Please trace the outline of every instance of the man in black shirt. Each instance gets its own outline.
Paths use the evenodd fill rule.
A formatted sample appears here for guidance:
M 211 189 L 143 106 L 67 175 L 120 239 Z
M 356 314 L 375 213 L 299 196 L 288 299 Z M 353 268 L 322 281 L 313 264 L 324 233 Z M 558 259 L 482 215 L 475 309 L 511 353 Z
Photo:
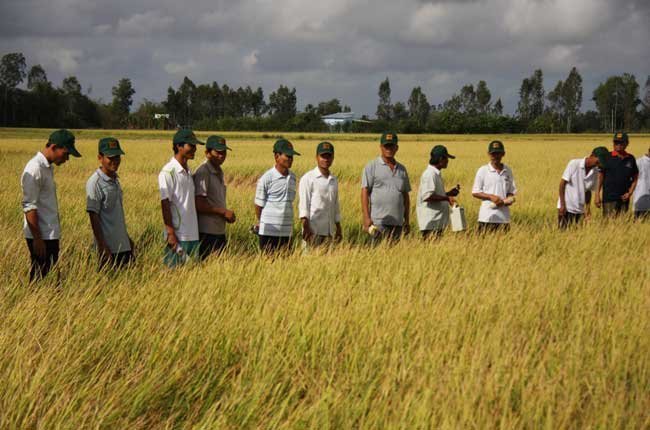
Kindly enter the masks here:
M 614 148 L 607 160 L 606 164 L 602 167 L 599 177 L 598 191 L 596 195 L 596 207 L 603 207 L 603 216 L 608 217 L 614 216 L 628 211 L 630 199 L 635 189 L 638 178 L 638 169 L 635 158 L 632 154 L 627 153 L 626 149 L 629 143 L 629 139 L 627 133 L 619 132 L 614 135 L 613 144 Z

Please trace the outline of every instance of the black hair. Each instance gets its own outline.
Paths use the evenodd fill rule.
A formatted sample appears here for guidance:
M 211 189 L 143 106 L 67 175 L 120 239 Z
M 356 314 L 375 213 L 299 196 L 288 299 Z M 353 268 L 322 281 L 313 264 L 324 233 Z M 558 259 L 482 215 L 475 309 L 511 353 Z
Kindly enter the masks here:
M 177 154 L 178 152 L 178 146 L 182 146 L 186 144 L 184 143 L 173 143 L 173 150 L 174 154 Z
M 431 165 L 435 165 L 441 162 L 443 158 L 444 157 L 438 156 L 432 156 L 429 161 L 430 166 Z
M 46 144 L 46 148 L 49 148 L 50 146 L 54 146 L 56 150 L 57 145 L 54 143 L 50 141 L 49 140 Z

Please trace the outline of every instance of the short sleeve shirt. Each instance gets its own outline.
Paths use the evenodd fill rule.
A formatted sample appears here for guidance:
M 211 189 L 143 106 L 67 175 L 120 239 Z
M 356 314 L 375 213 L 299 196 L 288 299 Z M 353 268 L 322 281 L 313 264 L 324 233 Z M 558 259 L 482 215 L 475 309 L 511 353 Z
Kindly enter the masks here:
M 432 230 L 437 231 L 444 230 L 449 223 L 449 205 L 448 201 L 426 201 L 433 195 L 446 196 L 443 179 L 440 170 L 433 166 L 428 165 L 421 177 L 416 206 L 416 212 L 420 231 L 428 231 Z
M 646 155 L 636 160 L 639 173 L 637 185 L 633 197 L 635 211 L 650 211 L 650 156 Z
M 612 152 L 604 168 L 603 193 L 603 202 L 619 201 L 622 195 L 627 193 L 635 177 L 638 173 L 638 169 L 635 158 L 630 154 L 626 152 L 622 158 L 616 152 Z
M 596 191 L 597 185 L 597 178 L 599 171 L 595 166 L 586 173 L 585 158 L 571 160 L 568 164 L 562 176 L 562 180 L 566 181 L 565 192 L 565 199 L 566 209 L 569 213 L 578 214 L 583 214 L 585 205 L 585 193 L 591 191 Z M 557 207 L 560 208 L 560 200 L 558 197 Z
M 215 167 L 208 160 L 198 167 L 193 176 L 196 196 L 206 197 L 208 204 L 212 207 L 221 208 L 226 209 L 226 188 L 223 171 L 220 167 Z M 226 233 L 226 222 L 223 217 L 215 214 L 207 214 L 197 213 L 199 232 L 215 235 L 222 235 Z
M 129 238 L 127 231 L 123 207 L 123 198 L 122 189 L 118 178 L 111 178 L 98 168 L 89 179 L 86 184 L 86 205 L 87 211 L 98 214 L 103 235 L 109 249 L 113 254 L 130 251 L 131 249 Z
M 290 237 L 293 230 L 293 204 L 296 194 L 296 177 L 294 173 L 290 171 L 285 177 L 274 167 L 265 172 L 259 179 L 256 186 L 255 205 L 262 207 L 259 231 L 259 235 L 282 237 Z
M 404 193 L 411 192 L 411 187 L 407 171 L 403 165 L 397 162 L 394 171 L 380 156 L 370 162 L 366 165 L 362 174 L 362 188 L 367 188 L 369 195 L 371 213 L 370 213 L 373 224 L 387 226 L 402 226 L 404 222 Z
M 484 193 L 496 195 L 502 199 L 506 198 L 508 194 L 515 195 L 517 191 L 513 175 L 511 169 L 505 164 L 500 172 L 495 169 L 491 164 L 487 164 L 478 169 L 472 189 L 472 193 Z M 492 202 L 488 200 L 483 200 L 479 211 L 478 222 L 501 224 L 510 222 L 510 213 L 509 206 L 503 206 L 495 208 L 491 207 Z
M 331 173 L 326 177 L 321 173 L 318 167 L 309 171 L 300 179 L 299 188 L 299 217 L 308 219 L 312 232 L 317 235 L 322 236 L 334 236 L 336 232 L 336 223 L 339 223 L 341 219 L 338 194 L 338 182 L 336 177 Z
M 39 228 L 42 240 L 55 240 L 60 239 L 60 225 L 56 189 L 53 172 L 53 167 L 42 153 L 38 152 L 26 165 L 21 177 L 22 199 L 22 204 L 23 214 L 33 210 L 37 210 Z M 25 238 L 32 239 L 34 238 L 28 226 L 26 216 L 24 216 L 23 230 Z
M 185 170 L 177 160 L 172 157 L 170 161 L 165 165 L 159 174 L 158 181 L 161 200 L 169 199 L 170 209 L 172 217 L 172 222 L 176 237 L 181 241 L 199 241 L 197 216 L 195 205 L 195 194 L 194 183 L 190 170 Z M 166 229 L 164 233 L 166 236 Z

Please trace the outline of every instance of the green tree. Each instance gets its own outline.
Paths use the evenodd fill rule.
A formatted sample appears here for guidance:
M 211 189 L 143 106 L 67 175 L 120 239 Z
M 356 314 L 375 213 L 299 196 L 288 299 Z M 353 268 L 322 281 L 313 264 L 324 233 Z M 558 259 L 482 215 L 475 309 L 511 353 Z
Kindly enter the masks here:
M 113 99 L 111 105 L 111 109 L 121 124 L 126 125 L 130 111 L 131 106 L 133 102 L 133 96 L 135 93 L 130 79 L 126 78 L 121 78 L 117 85 L 112 88 Z
M 479 112 L 484 113 L 489 113 L 491 106 L 491 93 L 485 81 L 481 80 L 478 84 L 476 88 L 476 101 L 477 107 Z
M 502 98 L 498 98 L 494 105 L 492 109 L 492 112 L 497 115 L 502 115 L 503 113 L 503 105 L 501 99 Z
M 334 98 L 333 99 L 319 103 L 317 107 L 316 112 L 319 116 L 322 116 L 342 112 L 343 108 L 342 110 L 340 99 Z
M 281 84 L 280 87 L 274 92 L 269 95 L 269 113 L 279 121 L 286 121 L 295 116 L 297 111 L 296 104 L 297 104 L 296 89 L 294 88 L 290 90 L 289 88 Z
M 543 83 L 543 71 L 540 69 L 534 71 L 532 76 L 523 80 L 519 91 L 520 99 L 518 105 L 517 111 L 521 121 L 525 124 L 528 124 L 544 113 L 545 105 L 545 93 Z
M 378 92 L 379 100 L 376 113 L 377 119 L 386 123 L 390 123 L 392 116 L 391 92 L 390 83 L 387 76 L 386 79 L 380 83 Z
M 31 68 L 28 74 L 28 83 L 27 85 L 28 89 L 33 90 L 40 85 L 49 84 L 45 70 L 43 69 L 41 65 L 35 65 L 31 67 Z
M 418 129 L 423 130 L 425 127 L 431 108 L 426 96 L 419 86 L 412 89 L 408 102 L 409 117 L 416 125 Z
M 26 75 L 26 61 L 24 55 L 21 53 L 10 53 L 4 55 L 0 61 L 0 86 L 2 87 L 4 95 L 4 122 L 5 126 L 8 124 L 7 109 L 9 102 L 9 98 L 19 84 L 22 83 Z M 15 121 L 15 107 L 13 102 L 12 104 L 12 112 Z
M 621 76 L 611 76 L 604 82 L 599 84 L 594 91 L 592 99 L 595 103 L 601 119 L 601 124 L 603 129 L 607 129 L 616 130 L 620 129 L 631 130 L 636 119 L 638 106 L 642 103 L 639 99 L 639 86 L 634 75 L 625 73 Z

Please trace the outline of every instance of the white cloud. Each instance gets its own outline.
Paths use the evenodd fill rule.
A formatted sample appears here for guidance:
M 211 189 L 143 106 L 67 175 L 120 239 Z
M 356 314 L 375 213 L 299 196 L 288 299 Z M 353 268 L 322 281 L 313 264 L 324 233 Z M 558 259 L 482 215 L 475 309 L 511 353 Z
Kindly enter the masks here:
M 78 69 L 79 65 L 79 62 L 83 56 L 83 51 L 79 49 L 70 49 L 57 46 L 52 43 L 46 43 L 40 51 L 35 55 L 44 66 L 53 65 L 59 69 L 63 73 L 71 73 Z
M 171 27 L 175 21 L 173 17 L 164 15 L 159 11 L 152 10 L 142 13 L 137 13 L 126 19 L 120 18 L 117 27 L 117 32 L 119 35 L 130 36 L 146 36 L 154 33 L 163 31 Z
M 182 76 L 189 75 L 198 68 L 198 64 L 192 59 L 185 63 L 171 62 L 165 64 L 164 69 L 168 74 L 176 76 Z
M 102 25 L 98 25 L 94 26 L 93 30 L 95 34 L 99 35 L 103 35 L 107 34 L 111 31 L 112 27 L 110 24 L 100 24 Z
M 412 13 L 408 27 L 404 34 L 404 39 L 411 42 L 420 43 L 431 45 L 441 45 L 447 42 L 451 35 L 449 17 L 450 13 L 448 4 L 436 3 L 427 3 L 422 5 Z
M 242 62 L 243 66 L 246 71 L 253 71 L 258 61 L 259 50 L 255 49 L 249 54 L 243 57 Z
M 581 45 L 557 45 L 550 48 L 547 52 L 542 61 L 544 67 L 553 71 L 563 72 L 573 66 L 581 66 L 578 55 L 581 48 Z

